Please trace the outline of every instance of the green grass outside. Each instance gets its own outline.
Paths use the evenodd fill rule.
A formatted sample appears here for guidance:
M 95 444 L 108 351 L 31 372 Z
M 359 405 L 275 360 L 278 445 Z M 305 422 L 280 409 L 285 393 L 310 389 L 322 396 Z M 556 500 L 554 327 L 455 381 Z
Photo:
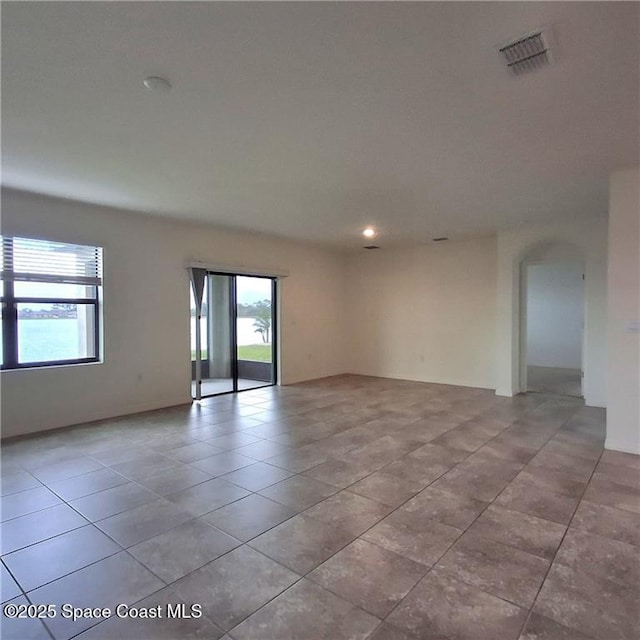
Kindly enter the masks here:
M 269 344 L 256 344 L 254 345 L 248 345 L 238 346 L 238 359 L 241 360 L 263 362 L 272 362 L 272 346 Z
M 254 345 L 244 345 L 238 347 L 238 360 L 264 362 L 272 362 L 272 346 L 269 344 L 256 344 Z M 195 350 L 192 350 L 191 355 L 192 362 L 195 360 Z M 202 355 L 203 359 L 206 359 L 206 351 L 203 351 Z

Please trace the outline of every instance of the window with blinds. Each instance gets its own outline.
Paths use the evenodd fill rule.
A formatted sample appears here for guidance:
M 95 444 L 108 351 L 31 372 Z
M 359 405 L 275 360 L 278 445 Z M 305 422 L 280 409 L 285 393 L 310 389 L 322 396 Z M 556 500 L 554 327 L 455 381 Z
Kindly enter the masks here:
M 2 323 L 1 360 L 3 369 L 10 369 L 91 362 L 99 361 L 99 326 L 102 280 L 102 249 L 98 247 L 27 238 L 2 236 L 0 240 L 0 292 L 2 300 Z

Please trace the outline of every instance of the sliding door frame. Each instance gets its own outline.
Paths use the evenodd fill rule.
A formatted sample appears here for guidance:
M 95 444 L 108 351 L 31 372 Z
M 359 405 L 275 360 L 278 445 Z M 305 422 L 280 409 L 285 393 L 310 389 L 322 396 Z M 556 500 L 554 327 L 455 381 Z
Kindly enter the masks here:
M 272 373 L 271 386 L 276 385 L 278 380 L 278 356 L 279 352 L 278 325 L 278 292 L 277 283 L 278 279 L 275 277 L 271 277 L 271 312 L 272 342 L 272 367 L 271 371 Z
M 203 395 L 201 391 L 202 387 L 202 375 L 195 381 L 200 390 L 200 398 L 191 398 L 196 400 L 218 396 L 238 393 L 276 385 L 278 378 L 278 355 L 279 351 L 278 328 L 278 301 L 277 286 L 278 276 L 262 275 L 256 275 L 249 273 L 238 273 L 230 271 L 219 271 L 212 269 L 206 269 L 206 276 L 224 276 L 229 278 L 229 315 L 230 329 L 229 333 L 230 341 L 230 354 L 232 390 Z M 247 277 L 258 278 L 271 281 L 271 342 L 272 346 L 271 357 L 271 382 L 248 389 L 239 389 L 239 375 L 237 333 L 238 308 L 237 299 L 237 277 Z M 196 343 L 202 343 L 200 335 L 202 329 L 198 320 L 196 326 L 197 338 Z M 209 329 L 211 309 L 207 308 L 207 329 Z M 211 296 L 208 296 L 208 307 L 211 307 Z M 201 360 L 201 348 L 197 355 Z M 213 346 L 208 344 L 208 353 Z M 209 286 L 207 280 L 205 286 Z
M 230 276 L 229 309 L 230 331 L 230 343 L 231 357 L 230 361 L 231 365 L 232 387 L 232 391 L 227 393 L 238 393 L 238 375 L 239 371 L 237 352 L 237 289 L 236 274 L 226 274 Z M 221 395 L 224 391 L 220 394 L 211 394 L 214 395 Z

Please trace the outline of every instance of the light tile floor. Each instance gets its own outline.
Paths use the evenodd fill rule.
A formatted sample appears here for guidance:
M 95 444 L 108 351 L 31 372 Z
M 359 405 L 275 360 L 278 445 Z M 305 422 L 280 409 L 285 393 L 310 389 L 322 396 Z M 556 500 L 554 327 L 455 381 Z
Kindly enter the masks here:
M 235 640 L 392 640 L 415 639 L 500 640 L 637 639 L 640 635 L 640 457 L 603 451 L 604 410 L 585 408 L 581 400 L 540 394 L 499 399 L 491 391 L 354 376 L 343 376 L 289 387 L 274 387 L 210 399 L 198 404 L 98 422 L 5 443 L 2 448 L 2 602 L 16 604 L 72 604 L 79 607 L 113 607 L 120 603 L 142 607 L 201 603 L 204 617 L 187 619 L 86 619 L 2 620 L 3 639 L 144 639 L 231 638 Z

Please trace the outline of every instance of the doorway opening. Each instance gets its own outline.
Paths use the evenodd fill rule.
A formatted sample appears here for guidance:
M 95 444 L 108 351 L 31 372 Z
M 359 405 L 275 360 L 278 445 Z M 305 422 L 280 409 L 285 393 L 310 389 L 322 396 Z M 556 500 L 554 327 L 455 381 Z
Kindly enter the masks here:
M 222 273 L 193 268 L 191 272 L 191 390 L 193 399 L 269 386 L 276 383 L 276 278 Z
M 540 263 L 523 263 L 523 325 L 522 374 L 527 392 L 544 393 L 582 398 L 584 329 L 584 264 L 580 262 L 544 262 Z

